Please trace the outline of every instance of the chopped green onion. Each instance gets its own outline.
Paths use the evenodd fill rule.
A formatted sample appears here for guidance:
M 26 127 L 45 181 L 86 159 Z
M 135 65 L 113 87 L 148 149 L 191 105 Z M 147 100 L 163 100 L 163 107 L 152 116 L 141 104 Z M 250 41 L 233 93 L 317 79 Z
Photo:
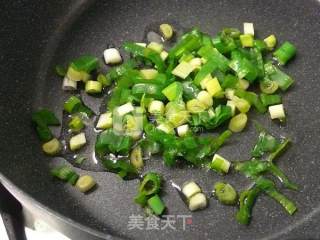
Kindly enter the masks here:
M 135 196 L 134 201 L 134 202 L 138 204 L 142 207 L 145 207 L 147 204 L 147 200 L 148 200 L 147 196 L 143 193 L 137 193 L 139 194 Z
M 66 75 L 63 80 L 62 86 L 62 90 L 66 91 L 70 91 L 78 89 L 77 88 L 77 81 L 70 80 Z
M 253 23 L 249 23 L 245 22 L 243 24 L 244 34 L 246 34 L 254 36 L 254 28 Z M 241 35 L 240 36 L 241 38 Z
M 178 127 L 177 127 L 176 131 L 177 129 L 177 133 L 179 137 L 183 137 L 187 135 L 189 131 L 189 125 L 185 124 L 183 125 L 182 125 Z
M 75 160 L 75 164 L 81 165 L 87 158 L 83 156 L 77 156 Z
M 219 96 L 220 93 L 221 95 L 222 90 L 221 86 L 217 78 L 212 78 L 214 79 L 210 79 L 207 81 L 205 86 L 208 92 L 211 96 L 215 97 Z
M 190 211 L 194 211 L 203 209 L 207 207 L 207 200 L 206 196 L 202 193 L 197 193 L 190 198 L 189 203 L 189 209 Z
M 166 208 L 163 202 L 160 197 L 157 194 L 153 196 L 154 197 L 149 198 L 147 202 L 149 207 L 151 208 L 155 215 L 161 215 L 165 209 Z
M 102 89 L 102 84 L 98 81 L 87 81 L 85 85 L 85 89 L 86 93 L 91 94 L 101 93 Z
M 235 205 L 237 201 L 237 193 L 233 187 L 230 184 L 221 182 L 217 182 L 214 186 L 214 194 L 221 203 L 227 205 Z
M 279 104 L 282 102 L 281 96 L 277 94 L 271 95 L 262 93 L 261 95 L 260 93 L 260 99 L 263 105 L 267 107 L 267 106 Z
M 144 79 L 148 79 L 148 80 L 156 78 L 157 74 L 158 76 L 158 71 L 155 69 L 141 69 L 140 72 L 142 76 Z
M 183 61 L 183 62 L 180 63 L 173 69 L 172 74 L 181 78 L 184 79 L 196 68 L 188 62 Z
M 254 187 L 252 188 L 244 191 L 240 193 L 239 202 L 240 202 L 240 206 L 239 210 L 236 215 L 236 217 L 237 221 L 241 224 L 245 224 L 245 225 L 249 224 L 251 217 L 252 209 L 254 204 L 257 197 L 260 193 L 260 189 L 256 187 Z
M 269 111 L 271 119 L 280 119 L 278 120 L 283 121 L 286 117 L 284 109 L 283 104 L 276 104 L 278 105 L 269 106 Z
M 288 61 L 294 57 L 296 53 L 296 47 L 292 44 L 289 42 L 287 41 L 281 45 L 273 54 L 274 56 L 278 61 L 281 65 L 285 65 Z
M 93 188 L 96 184 L 96 183 L 92 176 L 88 175 L 83 175 L 85 176 L 81 176 L 77 181 L 75 186 L 82 192 L 87 192 Z
M 169 54 L 167 54 L 169 53 L 163 50 L 160 54 L 161 59 L 164 61 L 166 60 Z
M 284 142 L 281 143 L 274 152 L 271 153 L 267 160 L 271 162 L 281 154 L 283 153 L 290 143 L 290 140 L 289 139 L 285 139 Z
M 207 108 L 211 107 L 213 105 L 213 101 L 211 95 L 206 91 L 200 91 L 197 96 L 197 99 L 201 102 L 206 105 Z
M 254 39 L 252 35 L 250 34 L 242 34 L 244 35 L 240 35 L 240 40 L 243 48 L 244 47 L 253 47 L 254 41 Z
M 67 182 L 71 184 L 72 185 L 76 184 L 77 180 L 78 180 L 79 176 L 76 172 L 69 167 L 64 165 L 56 167 L 51 170 L 51 174 L 55 177 L 59 178 L 59 179 Z
M 74 69 L 73 67 L 69 66 L 69 67 L 66 74 L 67 78 L 71 80 L 72 81 L 79 81 L 83 80 L 83 78 L 84 74 L 81 72 Z
M 234 116 L 236 111 L 236 107 L 235 103 L 231 100 L 228 100 L 226 104 L 226 106 L 230 107 L 231 109 L 232 116 Z
M 169 101 L 173 101 L 178 99 L 182 97 L 183 89 L 183 87 L 181 83 L 175 81 L 168 86 L 162 90 L 163 95 L 165 95 Z
M 224 174 L 228 173 L 231 163 L 227 160 L 218 154 L 215 154 L 213 157 L 211 164 L 210 162 L 210 167 L 211 169 L 216 171 L 220 173 L 224 173 Z
M 58 139 L 54 138 L 52 139 L 51 140 L 47 142 L 42 145 L 42 148 L 45 153 L 49 155 L 57 155 L 61 150 L 61 145 Z
M 259 85 L 260 87 L 260 89 L 263 93 L 268 94 L 272 94 L 277 91 L 277 90 L 279 86 L 277 82 L 276 81 L 264 80 L 266 81 L 261 81 Z
M 60 124 L 60 122 L 53 112 L 47 109 L 44 108 L 32 113 L 32 122 L 40 126 L 40 125 L 51 126 L 59 126 Z
M 290 200 L 285 196 L 279 192 L 276 188 L 274 182 L 266 178 L 260 176 L 255 182 L 258 188 L 259 188 L 265 192 L 268 195 L 275 200 L 285 208 L 285 209 L 290 215 L 294 214 L 297 209 L 296 205 Z
M 46 142 L 50 141 L 53 137 L 53 133 L 52 135 L 51 131 L 48 126 L 44 125 L 39 125 L 37 126 L 36 127 L 36 131 L 38 136 L 41 141 Z
M 275 66 L 270 62 L 264 65 L 266 76 L 267 74 L 271 81 L 275 81 L 279 85 L 280 89 L 284 91 L 288 89 L 294 82 L 294 80 L 289 76 L 283 72 Z
M 191 99 L 193 100 L 189 100 L 186 105 L 187 106 L 187 110 L 192 113 L 198 113 L 202 112 L 207 108 L 205 104 L 197 99 Z
M 239 79 L 237 83 L 237 88 L 244 90 L 246 90 L 249 86 L 251 84 L 247 81 L 243 79 Z
M 157 126 L 157 130 L 158 129 L 168 134 L 174 134 L 174 128 L 170 123 L 166 122 L 164 123 L 162 123 Z
M 77 150 L 79 149 L 85 145 L 86 143 L 86 138 L 84 133 L 80 133 L 72 137 L 71 138 L 69 142 L 69 146 L 72 152 L 73 151 Z
M 100 84 L 103 86 L 101 87 L 105 87 L 110 86 L 112 81 L 111 78 L 107 78 L 105 75 L 101 74 L 100 73 L 97 77 L 97 81 L 101 83 Z
M 130 157 L 130 163 L 135 167 L 138 169 L 141 169 L 144 165 L 142 157 L 142 151 L 140 146 L 136 146 L 131 152 Z
M 148 110 L 150 114 L 157 115 L 157 114 L 162 115 L 164 114 L 164 103 L 160 101 L 156 100 L 153 100 L 149 105 Z
M 84 128 L 85 126 L 82 119 L 79 116 L 75 115 L 76 116 L 72 116 L 71 120 L 68 124 L 69 128 L 74 132 L 78 132 Z
M 155 52 L 160 53 L 161 53 L 163 49 L 163 45 L 159 43 L 155 42 L 151 42 L 147 45 L 147 49 L 148 48 L 155 51 Z
M 108 112 L 101 114 L 97 123 L 96 128 L 99 129 L 106 129 L 111 128 L 113 124 L 112 114 L 111 112 Z
M 149 172 L 144 176 L 142 181 L 139 187 L 139 192 L 144 194 L 147 196 L 151 195 L 156 194 L 160 191 L 161 183 L 161 176 L 158 174 L 154 172 Z
M 110 48 L 105 50 L 104 49 L 103 56 L 104 54 L 104 59 L 106 64 L 117 64 L 122 62 L 122 59 L 120 54 L 118 50 L 119 49 L 114 48 Z
M 186 198 L 187 199 L 189 199 L 196 194 L 201 192 L 201 187 L 200 189 L 199 185 L 192 181 L 188 182 L 184 183 L 184 184 L 181 189 L 182 192 Z
M 249 102 L 244 99 L 240 98 L 236 96 L 234 96 L 233 98 L 232 96 L 232 101 L 233 101 L 236 107 L 241 113 L 245 113 L 248 112 L 251 106 Z
M 233 132 L 240 132 L 245 128 L 248 119 L 246 114 L 244 113 L 240 113 L 232 118 L 229 123 L 229 129 Z
M 277 42 L 277 40 L 275 36 L 276 35 L 271 34 L 273 35 L 271 35 L 264 39 L 264 43 L 265 42 L 267 46 L 270 50 L 274 48 Z
M 69 113 L 74 113 L 75 111 L 81 103 L 81 101 L 78 97 L 74 96 L 71 96 L 64 104 L 64 110 Z
M 161 24 L 160 27 L 160 31 L 163 37 L 167 40 L 171 39 L 173 35 L 173 27 L 169 24 L 163 23 L 165 24 Z
M 82 71 L 86 73 L 89 73 L 94 70 L 98 68 L 98 60 L 96 57 L 90 56 L 83 56 L 79 58 L 72 61 L 70 65 L 74 70 L 78 71 Z M 81 80 L 83 80 L 82 78 Z

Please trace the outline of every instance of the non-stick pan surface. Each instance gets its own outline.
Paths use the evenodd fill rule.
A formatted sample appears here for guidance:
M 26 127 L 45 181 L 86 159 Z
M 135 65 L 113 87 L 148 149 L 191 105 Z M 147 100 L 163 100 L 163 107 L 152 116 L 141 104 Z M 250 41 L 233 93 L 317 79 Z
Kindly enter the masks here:
M 138 0 L 96 1 L 26 1 L 2 1 L 0 11 L 0 68 L 1 72 L 0 87 L 0 159 L 0 180 L 9 185 L 13 184 L 25 194 L 49 209 L 50 216 L 57 214 L 65 217 L 65 221 L 81 228 L 85 226 L 101 233 L 132 239 L 295 239 L 320 238 L 317 224 L 320 220 L 319 205 L 320 196 L 319 173 L 320 168 L 319 149 L 320 109 L 319 105 L 320 79 L 320 3 L 314 0 L 268 1 L 239 0 L 235 1 L 175 0 L 147 1 Z M 285 95 L 284 100 L 288 116 L 287 124 L 281 127 L 265 116 L 258 116 L 253 112 L 251 117 L 259 121 L 276 135 L 291 136 L 294 145 L 278 160 L 278 164 L 300 187 L 298 192 L 282 190 L 285 194 L 297 202 L 299 210 L 293 217 L 288 216 L 277 203 L 265 196 L 259 198 L 254 209 L 252 223 L 247 227 L 238 225 L 235 220 L 235 208 L 222 206 L 211 198 L 208 210 L 192 213 L 192 220 L 183 232 L 181 223 L 175 222 L 176 230 L 168 228 L 161 230 L 128 230 L 128 223 L 131 215 L 142 215 L 142 211 L 132 200 L 136 192 L 137 180 L 123 182 L 114 174 L 104 172 L 88 173 L 94 176 L 99 185 L 97 190 L 87 195 L 83 195 L 70 186 L 54 180 L 49 176 L 49 167 L 52 160 L 44 156 L 40 150 L 40 145 L 30 124 L 30 115 L 33 110 L 41 106 L 49 107 L 61 115 L 61 107 L 68 94 L 61 92 L 61 80 L 54 73 L 54 66 L 59 63 L 66 63 L 71 59 L 84 54 L 92 54 L 102 57 L 102 52 L 110 44 L 120 46 L 126 40 L 142 41 L 145 30 L 151 23 L 170 22 L 176 23 L 186 28 L 197 26 L 207 33 L 214 34 L 220 29 L 227 26 L 242 28 L 242 22 L 254 22 L 258 36 L 262 38 L 272 33 L 276 34 L 280 42 L 287 40 L 294 42 L 299 50 L 296 58 L 286 68 L 296 81 L 295 86 Z M 194 178 L 208 193 L 215 181 L 223 179 L 241 189 L 247 187 L 250 182 L 235 173 L 222 177 L 212 172 L 188 168 L 175 168 L 171 169 L 164 167 L 159 159 L 147 162 L 148 168 L 161 172 L 167 181 L 164 191 L 164 200 L 168 207 L 170 215 L 191 215 L 186 207 L 168 181 L 172 180 L 179 184 Z M 229 144 L 222 149 L 221 153 L 230 159 L 246 159 L 256 136 L 252 121 L 245 132 L 233 136 Z M 93 99 L 86 99 L 92 105 Z

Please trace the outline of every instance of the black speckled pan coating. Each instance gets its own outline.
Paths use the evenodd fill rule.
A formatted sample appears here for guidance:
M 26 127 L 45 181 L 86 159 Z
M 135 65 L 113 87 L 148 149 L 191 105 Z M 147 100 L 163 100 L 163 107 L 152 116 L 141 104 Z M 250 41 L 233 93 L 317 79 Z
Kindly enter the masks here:
M 320 79 L 320 3 L 314 0 L 268 1 L 239 0 L 229 1 L 181 0 L 143 1 L 136 0 L 124 1 L 61 1 L 1 1 L 0 6 L 0 70 L 1 74 L 0 97 L 0 153 L 0 179 L 19 198 L 26 201 L 30 208 L 36 207 L 42 214 L 45 206 L 49 209 L 46 218 L 51 222 L 63 216 L 68 224 L 60 225 L 62 230 L 68 229 L 69 225 L 80 229 L 76 232 L 68 232 L 67 235 L 89 238 L 83 231 L 105 237 L 109 234 L 123 238 L 136 239 L 300 239 L 320 239 L 320 233 L 318 224 L 320 219 L 319 206 L 320 195 L 319 174 L 320 167 L 319 150 L 320 109 L 319 105 Z M 286 126 L 281 127 L 270 121 L 268 116 L 258 116 L 252 112 L 252 118 L 260 121 L 275 134 L 290 136 L 294 144 L 286 154 L 278 160 L 279 165 L 300 187 L 299 192 L 282 191 L 297 202 L 299 210 L 293 217 L 288 216 L 278 204 L 264 196 L 259 198 L 253 212 L 253 220 L 250 226 L 246 227 L 238 225 L 235 220 L 235 208 L 222 206 L 211 198 L 209 209 L 191 214 L 194 222 L 183 232 L 179 224 L 177 230 L 127 230 L 128 217 L 133 214 L 142 214 L 141 209 L 131 201 L 136 191 L 137 181 L 122 182 L 116 175 L 108 173 L 92 173 L 99 184 L 97 191 L 85 196 L 68 185 L 52 180 L 48 170 L 50 159 L 42 155 L 36 135 L 30 125 L 30 115 L 32 110 L 40 106 L 47 106 L 59 113 L 63 99 L 68 96 L 61 91 L 61 80 L 55 76 L 53 68 L 58 63 L 66 63 L 69 59 L 88 53 L 100 56 L 108 44 L 119 46 L 126 40 L 141 41 L 146 26 L 150 23 L 163 21 L 178 22 L 185 27 L 199 26 L 204 31 L 213 34 L 223 27 L 229 26 L 241 28 L 244 21 L 254 22 L 258 36 L 262 38 L 272 33 L 276 34 L 280 42 L 287 40 L 294 42 L 298 49 L 297 58 L 286 67 L 286 71 L 295 78 L 297 84 L 283 97 L 289 119 Z M 167 180 L 171 179 L 180 184 L 186 180 L 194 179 L 208 192 L 215 181 L 224 179 L 235 185 L 239 189 L 246 187 L 249 183 L 244 177 L 233 174 L 223 177 L 213 173 L 188 168 L 168 169 L 162 166 L 159 160 L 147 163 L 148 168 L 160 171 Z M 221 150 L 222 154 L 230 159 L 245 159 L 256 136 L 251 122 L 245 132 L 234 136 L 228 145 Z M 168 214 L 190 214 L 174 190 L 167 184 L 164 189 L 165 194 L 164 198 L 169 210 Z

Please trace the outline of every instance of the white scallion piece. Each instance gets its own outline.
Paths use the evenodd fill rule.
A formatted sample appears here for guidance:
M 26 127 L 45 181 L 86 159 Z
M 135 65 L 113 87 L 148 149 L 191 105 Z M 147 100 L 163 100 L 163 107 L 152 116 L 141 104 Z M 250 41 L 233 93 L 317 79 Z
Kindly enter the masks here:
M 155 69 L 141 69 L 140 72 L 143 78 L 148 80 L 153 79 L 158 75 L 158 71 Z
M 134 107 L 131 102 L 129 102 L 125 104 L 118 107 L 116 110 L 118 114 L 118 116 L 121 116 L 119 117 L 126 115 L 128 113 L 132 112 L 134 109 Z
M 185 125 L 182 125 L 176 128 L 178 136 L 182 137 L 186 135 L 187 134 L 189 130 L 189 125 L 187 124 L 183 124 Z
M 181 191 L 182 189 L 182 192 L 187 199 L 189 199 L 196 194 L 201 192 L 201 189 L 198 184 L 193 181 L 188 181 L 190 182 L 187 182 L 183 185 Z
M 84 133 L 80 133 L 72 137 L 71 138 L 69 144 L 71 150 L 74 151 L 79 149 L 86 144 L 86 138 Z
M 200 83 L 200 85 L 202 89 L 206 89 L 206 85 L 208 81 L 212 79 L 212 78 L 211 74 L 208 74 Z
M 70 80 L 66 75 L 63 80 L 62 89 L 62 90 L 67 91 L 72 91 L 77 89 L 77 81 Z
M 245 22 L 243 25 L 244 29 L 244 34 L 249 34 L 253 36 L 254 36 L 254 27 L 253 23 L 249 23 Z
M 108 48 L 110 49 L 106 49 L 103 54 L 104 55 L 104 59 L 106 64 L 117 64 L 122 62 L 122 58 L 118 50 L 119 49 L 113 48 Z
M 277 105 L 269 106 L 269 111 L 271 119 L 275 119 L 284 120 L 286 116 L 285 113 L 284 109 L 283 104 L 279 104 Z
M 196 194 L 190 198 L 189 203 L 189 209 L 190 211 L 194 211 L 203 209 L 207 207 L 207 200 L 206 196 L 202 193 L 198 193 Z
M 175 69 L 173 69 L 172 74 L 181 78 L 184 79 L 195 69 L 194 66 L 187 62 L 183 61 L 180 64 L 175 67 Z
M 96 128 L 99 129 L 107 129 L 112 127 L 113 120 L 112 118 L 112 114 L 111 112 L 107 112 L 102 114 L 101 114 L 97 123 Z
M 93 188 L 96 184 L 95 180 L 89 175 L 83 175 L 85 176 L 81 176 L 77 181 L 75 186 L 82 192 L 86 192 Z
M 220 94 L 222 90 L 221 86 L 217 78 L 216 77 L 207 81 L 206 86 L 205 86 L 208 92 L 211 96 L 216 96 Z
M 189 63 L 190 64 L 195 68 L 193 69 L 200 69 L 201 68 L 201 64 L 202 64 L 201 58 L 194 58 L 190 60 Z
M 207 106 L 207 108 L 211 107 L 213 104 L 213 100 L 211 96 L 207 91 L 203 90 L 204 91 L 200 91 L 197 96 L 197 99 L 201 102 Z
M 164 103 L 158 100 L 153 100 L 149 105 L 148 110 L 150 114 L 152 114 L 157 115 L 155 114 L 163 115 L 165 110 Z

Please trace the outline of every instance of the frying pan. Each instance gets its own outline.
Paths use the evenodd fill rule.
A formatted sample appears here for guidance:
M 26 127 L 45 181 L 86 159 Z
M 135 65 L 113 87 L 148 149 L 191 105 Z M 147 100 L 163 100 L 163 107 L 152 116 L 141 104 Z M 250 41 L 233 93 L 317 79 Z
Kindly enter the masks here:
M 37 215 L 60 229 L 73 239 L 91 239 L 112 238 L 137 239 L 320 239 L 320 233 L 317 229 L 320 218 L 319 152 L 320 140 L 319 136 L 320 116 L 319 98 L 320 60 L 320 2 L 313 0 L 304 1 L 294 0 L 289 1 L 217 0 L 172 0 L 150 1 L 135 0 L 95 1 L 91 0 L 63 1 L 18 0 L 14 1 L 1 1 L 0 14 L 1 83 L 0 92 L 0 155 L 0 180 L 23 205 Z M 66 63 L 70 60 L 83 54 L 91 54 L 102 57 L 103 50 L 111 44 L 120 47 L 125 40 L 141 41 L 149 24 L 165 22 L 177 23 L 187 29 L 196 26 L 211 34 L 227 26 L 242 28 L 242 22 L 254 22 L 258 36 L 262 38 L 272 33 L 276 34 L 280 42 L 287 40 L 294 42 L 298 49 L 297 57 L 286 67 L 286 71 L 296 79 L 295 86 L 283 97 L 288 116 L 287 124 L 280 126 L 272 121 L 266 116 L 258 116 L 253 112 L 249 118 L 258 120 L 275 135 L 290 136 L 294 144 L 278 161 L 279 165 L 300 187 L 298 192 L 283 190 L 281 191 L 296 202 L 299 210 L 293 217 L 288 216 L 279 205 L 266 196 L 259 197 L 253 211 L 253 218 L 250 226 L 241 226 L 235 222 L 235 208 L 223 206 L 211 198 L 209 208 L 203 211 L 192 213 L 192 220 L 184 231 L 176 224 L 176 229 L 150 230 L 127 229 L 130 215 L 141 215 L 142 211 L 132 200 L 136 192 L 137 180 L 122 181 L 115 174 L 104 172 L 89 172 L 78 169 L 79 174 L 89 173 L 98 181 L 98 189 L 90 194 L 84 195 L 68 185 L 52 179 L 49 173 L 50 164 L 61 159 L 49 159 L 40 152 L 40 144 L 30 123 L 31 112 L 41 106 L 51 108 L 61 117 L 61 107 L 68 94 L 61 92 L 61 80 L 54 73 L 55 64 Z M 191 214 L 169 183 L 169 179 L 179 184 L 187 180 L 194 179 L 208 194 L 215 181 L 222 180 L 228 181 L 240 190 L 250 185 L 249 181 L 235 173 L 222 177 L 214 173 L 192 168 L 167 168 L 163 166 L 160 159 L 154 159 L 147 163 L 147 170 L 153 169 L 162 173 L 167 182 L 164 188 L 164 198 L 170 215 L 187 215 Z M 257 135 L 251 122 L 245 132 L 233 136 L 230 142 L 221 150 L 221 154 L 230 159 L 246 159 Z M 85 99 L 90 106 L 94 106 L 94 99 Z

